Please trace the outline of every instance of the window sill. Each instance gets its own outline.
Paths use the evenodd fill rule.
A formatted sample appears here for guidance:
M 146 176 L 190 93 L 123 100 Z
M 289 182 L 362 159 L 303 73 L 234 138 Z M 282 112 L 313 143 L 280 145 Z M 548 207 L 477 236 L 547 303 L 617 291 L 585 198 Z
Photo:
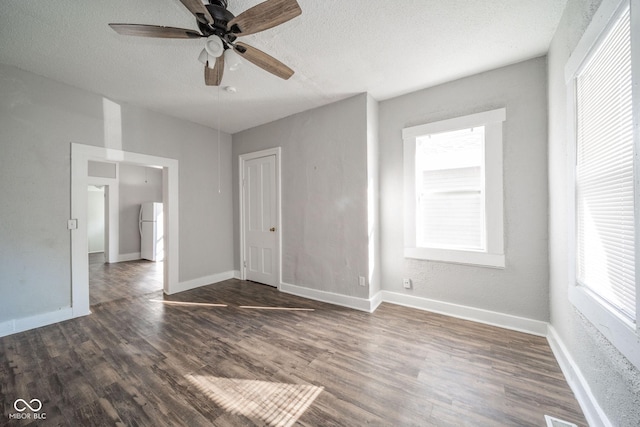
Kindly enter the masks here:
M 637 368 L 640 369 L 640 336 L 634 325 L 607 309 L 588 289 L 582 286 L 570 286 L 569 293 L 569 298 L 571 302 L 576 308 L 582 314 Z
M 404 254 L 405 258 L 427 260 L 432 261 L 453 263 L 503 269 L 505 268 L 505 254 L 494 254 L 483 252 L 474 251 L 454 250 L 427 248 L 404 248 Z

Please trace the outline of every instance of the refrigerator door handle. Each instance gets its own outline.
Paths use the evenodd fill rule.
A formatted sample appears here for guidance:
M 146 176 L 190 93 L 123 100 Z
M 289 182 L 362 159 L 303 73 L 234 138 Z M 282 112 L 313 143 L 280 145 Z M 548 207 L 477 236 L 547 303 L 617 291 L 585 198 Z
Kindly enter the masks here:
M 142 237 L 142 220 L 143 210 L 143 206 L 141 206 L 139 216 L 139 232 Z

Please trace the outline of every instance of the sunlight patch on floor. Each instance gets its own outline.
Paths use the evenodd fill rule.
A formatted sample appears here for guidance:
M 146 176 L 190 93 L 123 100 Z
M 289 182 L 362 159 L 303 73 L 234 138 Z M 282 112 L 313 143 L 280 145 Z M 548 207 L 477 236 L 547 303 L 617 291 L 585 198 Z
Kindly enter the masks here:
M 284 307 L 278 307 L 256 306 L 239 306 L 239 308 L 246 309 L 267 310 L 272 310 L 293 311 L 315 311 L 314 309 L 306 308 Z
M 324 388 L 319 386 L 280 383 L 264 381 L 223 378 L 214 376 L 186 375 L 187 379 L 199 390 L 218 405 L 233 414 L 238 414 L 261 422 L 273 427 L 291 427 L 309 407 Z
M 192 302 L 174 301 L 154 299 L 150 299 L 149 302 L 154 302 L 161 303 L 166 305 L 185 306 L 191 306 L 214 307 L 228 307 L 228 304 L 202 303 Z M 315 311 L 315 309 L 308 308 L 286 307 L 253 306 L 238 306 L 239 308 L 244 309 L 267 310 L 294 311 Z
M 194 306 L 215 307 L 227 307 L 227 305 L 225 304 L 202 303 L 176 301 L 160 300 L 152 299 L 148 301 L 162 303 L 167 305 L 186 306 Z

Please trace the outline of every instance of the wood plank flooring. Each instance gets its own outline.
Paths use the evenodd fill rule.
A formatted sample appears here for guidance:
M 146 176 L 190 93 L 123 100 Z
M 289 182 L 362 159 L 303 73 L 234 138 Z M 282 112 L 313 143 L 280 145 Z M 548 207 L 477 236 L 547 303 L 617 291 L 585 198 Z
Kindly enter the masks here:
M 159 291 L 96 304 L 91 315 L 0 339 L 0 424 L 17 425 L 242 426 L 545 426 L 544 413 L 584 426 L 588 425 L 544 338 L 384 303 L 371 314 L 294 297 L 266 286 L 248 282 L 232 280 L 167 297 Z M 40 399 L 47 421 L 9 420 L 16 399 L 35 399 Z
M 104 262 L 104 253 L 90 253 L 89 258 L 90 305 L 93 305 L 126 297 L 137 296 L 163 289 L 163 263 L 144 260 L 137 260 L 108 264 Z

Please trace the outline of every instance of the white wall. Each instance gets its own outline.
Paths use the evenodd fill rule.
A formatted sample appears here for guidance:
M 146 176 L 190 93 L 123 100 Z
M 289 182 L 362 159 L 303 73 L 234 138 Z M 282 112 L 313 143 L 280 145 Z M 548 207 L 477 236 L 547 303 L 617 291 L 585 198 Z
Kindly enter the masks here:
M 77 89 L 6 65 L 0 65 L 0 193 L 4 197 L 0 209 L 0 322 L 43 314 L 70 307 L 70 232 L 66 227 L 70 214 L 70 142 L 121 149 L 127 151 L 177 159 L 180 166 L 180 246 L 179 272 L 181 283 L 233 271 L 233 228 L 231 198 L 231 136 L 222 132 L 220 160 L 217 153 L 218 131 L 126 104 L 107 103 L 100 95 Z M 218 164 L 221 169 L 219 186 Z
M 568 198 L 567 155 L 570 141 L 566 138 L 569 121 L 567 114 L 567 100 L 564 76 L 564 68 L 572 50 L 577 44 L 602 0 L 569 0 L 560 24 L 552 42 L 548 56 L 549 94 L 549 210 L 550 214 L 549 227 L 550 287 L 551 323 L 575 364 L 575 368 L 582 374 L 587 386 L 613 425 L 637 427 L 640 423 L 640 373 L 584 318 L 577 312 L 568 299 L 568 223 Z
M 162 169 L 138 166 L 122 163 L 119 167 L 119 251 L 120 255 L 139 254 L 141 250 L 141 246 L 139 230 L 139 215 L 141 204 L 147 202 L 162 202 Z
M 367 188 L 367 95 L 363 94 L 326 106 L 298 114 L 233 135 L 233 181 L 236 189 L 238 180 L 238 155 L 274 147 L 282 146 L 282 222 L 283 282 L 311 289 L 362 298 L 369 298 L 369 289 L 358 285 L 358 276 L 368 277 Z M 237 190 L 234 194 L 234 235 L 239 239 Z M 236 255 L 235 266 L 240 269 L 240 257 Z
M 379 106 L 382 280 L 383 289 L 393 292 L 502 313 L 540 321 L 547 321 L 549 317 L 548 298 L 547 201 L 547 125 L 546 58 L 538 58 L 380 102 Z M 506 269 L 496 269 L 429 261 L 405 259 L 403 253 L 403 152 L 402 128 L 408 127 L 494 109 L 505 107 L 507 118 L 503 128 L 504 212 Z M 405 290 L 402 285 L 402 278 L 412 278 L 413 290 Z

